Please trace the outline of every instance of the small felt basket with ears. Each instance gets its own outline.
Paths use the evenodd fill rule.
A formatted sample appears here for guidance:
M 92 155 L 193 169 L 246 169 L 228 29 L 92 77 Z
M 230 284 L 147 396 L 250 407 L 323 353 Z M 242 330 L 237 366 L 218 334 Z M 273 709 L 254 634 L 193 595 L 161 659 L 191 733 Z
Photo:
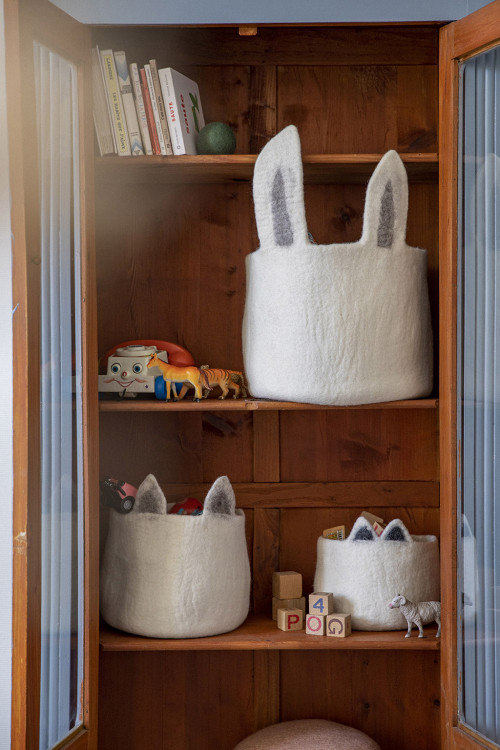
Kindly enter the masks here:
M 243 330 L 243 353 L 249 389 L 254 397 L 337 405 L 346 405 L 415 398 L 428 395 L 432 388 L 432 336 L 427 285 L 427 255 L 425 250 L 408 246 L 405 240 L 408 203 L 408 187 L 405 167 L 396 151 L 390 151 L 381 159 L 372 176 L 367 189 L 362 238 L 355 243 L 318 245 L 310 242 L 305 219 L 302 166 L 299 136 L 295 126 L 288 126 L 267 144 L 257 159 L 253 184 L 255 211 L 260 248 L 246 257 L 247 288 Z
M 150 474 L 139 487 L 133 511 L 125 515 L 111 509 L 101 568 L 100 606 L 103 619 L 112 626 L 139 635 L 163 638 L 184 638 L 213 635 L 233 630 L 245 620 L 249 609 L 250 571 L 245 532 L 245 517 L 243 511 L 235 508 L 235 495 L 227 477 L 218 477 L 205 499 L 203 514 L 197 516 L 168 514 L 166 500 L 154 477 Z
M 396 594 L 403 594 L 414 602 L 439 600 L 439 549 L 437 537 L 430 535 L 410 535 L 402 521 L 397 518 L 390 522 L 379 538 L 365 517 L 358 517 L 348 538 L 342 541 L 319 537 L 317 544 L 317 560 L 314 587 L 316 591 L 332 592 L 335 611 L 350 613 L 353 630 L 389 630 L 406 629 L 408 624 L 399 609 L 390 609 L 389 604 Z

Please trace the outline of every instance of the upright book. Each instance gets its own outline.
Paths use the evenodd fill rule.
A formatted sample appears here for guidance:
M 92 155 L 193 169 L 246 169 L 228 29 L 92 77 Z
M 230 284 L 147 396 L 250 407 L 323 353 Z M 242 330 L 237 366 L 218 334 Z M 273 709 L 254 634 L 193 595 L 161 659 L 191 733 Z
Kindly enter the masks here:
M 110 114 L 106 90 L 102 73 L 101 63 L 98 49 L 95 46 L 92 50 L 92 80 L 93 102 L 93 114 L 95 129 L 99 150 L 101 156 L 115 153 L 114 140 L 111 125 Z
M 147 155 L 152 155 L 153 152 L 152 147 L 148 124 L 145 104 L 144 102 L 138 65 L 135 63 L 131 63 L 129 67 L 130 76 L 133 90 L 135 103 L 139 125 L 141 129 L 142 139 L 144 150 Z
M 157 98 L 155 91 L 153 77 L 150 64 L 145 64 L 144 67 L 152 108 L 154 118 L 154 122 L 159 143 L 162 156 L 163 155 L 168 155 L 168 151 L 163 132 Z
M 143 66 L 139 71 L 141 82 L 141 87 L 146 114 L 152 148 L 153 154 L 156 155 L 161 155 L 161 151 L 157 133 L 151 99 L 145 70 Z
M 144 151 L 139 126 L 130 77 L 125 52 L 123 51 L 114 52 L 115 64 L 123 105 L 128 132 L 131 152 L 133 156 L 144 155 Z
M 198 86 L 195 82 L 172 68 L 163 68 L 158 71 L 162 93 L 165 105 L 172 143 L 173 153 L 177 155 L 184 154 L 196 155 L 196 135 L 205 125 Z
M 100 54 L 101 56 L 103 75 L 106 87 L 110 108 L 111 118 L 117 151 L 120 156 L 126 156 L 131 154 L 130 146 L 123 105 L 113 52 L 112 50 L 103 50 Z
M 151 59 L 149 63 L 156 101 L 157 103 L 158 115 L 166 150 L 167 155 L 171 155 L 173 152 L 171 140 L 161 88 L 159 80 L 157 64 L 155 59 Z

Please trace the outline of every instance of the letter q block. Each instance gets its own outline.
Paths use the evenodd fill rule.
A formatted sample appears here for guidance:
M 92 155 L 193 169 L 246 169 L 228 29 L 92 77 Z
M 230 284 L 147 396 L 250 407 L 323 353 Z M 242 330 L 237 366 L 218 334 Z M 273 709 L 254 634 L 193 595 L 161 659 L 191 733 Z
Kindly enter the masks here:
M 302 630 L 303 626 L 303 612 L 301 609 L 283 608 L 279 608 L 277 612 L 277 625 L 280 630 L 287 631 Z
M 334 610 L 333 605 L 333 594 L 325 592 L 315 592 L 309 595 L 309 613 L 324 616 L 331 614 Z
M 278 599 L 289 599 L 300 598 L 302 595 L 302 575 L 294 571 L 285 571 L 281 572 L 274 572 L 272 580 L 272 595 Z
M 351 633 L 351 614 L 345 614 L 333 613 L 335 614 L 328 615 L 326 619 L 326 635 L 336 637 L 348 637 Z

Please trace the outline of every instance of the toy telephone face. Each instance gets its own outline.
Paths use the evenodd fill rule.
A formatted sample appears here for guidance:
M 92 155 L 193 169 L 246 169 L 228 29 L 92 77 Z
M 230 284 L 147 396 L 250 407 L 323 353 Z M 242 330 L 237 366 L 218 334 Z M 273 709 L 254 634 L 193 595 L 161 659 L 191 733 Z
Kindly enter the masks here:
M 152 346 L 133 345 L 117 349 L 114 355 L 108 358 L 107 373 L 107 382 L 116 382 L 121 388 L 128 388 L 135 381 L 142 383 L 146 383 L 146 376 L 153 374 L 147 370 L 147 363 L 152 354 L 156 353 L 156 348 Z

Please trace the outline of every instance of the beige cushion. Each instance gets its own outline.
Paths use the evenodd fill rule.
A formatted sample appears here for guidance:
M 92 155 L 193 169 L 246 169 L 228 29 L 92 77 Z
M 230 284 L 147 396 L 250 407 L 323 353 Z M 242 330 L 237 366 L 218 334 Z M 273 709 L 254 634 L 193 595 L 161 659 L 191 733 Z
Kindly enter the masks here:
M 379 745 L 365 734 L 356 729 L 326 720 L 316 719 L 309 720 L 299 720 L 284 722 L 267 727 L 246 738 L 236 746 L 235 750 L 359 750 L 380 750 Z

